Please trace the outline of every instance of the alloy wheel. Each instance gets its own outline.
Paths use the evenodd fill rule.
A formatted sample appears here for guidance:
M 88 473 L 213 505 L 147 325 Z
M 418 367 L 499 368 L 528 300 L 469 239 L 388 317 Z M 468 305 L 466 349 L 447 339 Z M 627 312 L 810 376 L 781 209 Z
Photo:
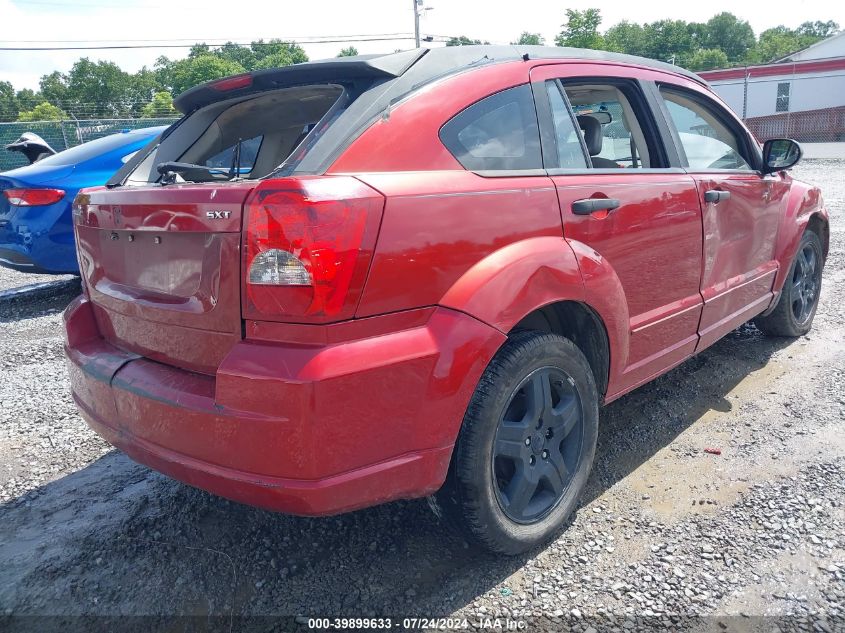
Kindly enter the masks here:
M 811 244 L 806 244 L 799 252 L 796 258 L 796 264 L 794 268 L 791 283 L 791 307 L 796 323 L 802 325 L 809 319 L 814 309 L 819 288 L 819 279 L 817 274 L 820 270 L 817 253 Z
M 499 421 L 492 452 L 492 474 L 497 500 L 503 512 L 512 520 L 519 523 L 533 523 L 542 519 L 558 505 L 573 477 L 582 451 L 583 433 L 583 417 L 581 401 L 572 378 L 558 368 L 544 367 L 531 372 L 513 393 Z

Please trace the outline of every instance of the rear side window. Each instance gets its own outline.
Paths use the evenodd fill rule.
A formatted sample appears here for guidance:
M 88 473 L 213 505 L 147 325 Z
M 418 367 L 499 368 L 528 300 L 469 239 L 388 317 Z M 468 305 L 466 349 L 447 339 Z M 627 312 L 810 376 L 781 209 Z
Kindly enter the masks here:
M 661 88 L 661 92 L 670 116 L 677 130 L 681 145 L 686 156 L 687 166 L 692 169 L 724 169 L 751 170 L 750 161 L 743 155 L 744 145 L 741 138 L 722 121 L 715 106 L 706 105 L 698 99 L 675 91 Z
M 445 146 L 466 169 L 474 171 L 492 171 L 542 169 L 539 131 L 532 93 L 529 85 L 522 85 L 492 95 L 470 106 L 451 119 L 441 128 L 440 137 Z

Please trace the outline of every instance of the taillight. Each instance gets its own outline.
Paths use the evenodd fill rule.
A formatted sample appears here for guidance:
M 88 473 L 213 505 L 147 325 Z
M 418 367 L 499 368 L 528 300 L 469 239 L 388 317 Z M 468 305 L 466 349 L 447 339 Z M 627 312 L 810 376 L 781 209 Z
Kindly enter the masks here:
M 246 203 L 245 245 L 244 318 L 311 322 L 324 322 L 353 317 L 362 290 L 375 242 L 384 202 L 382 195 L 353 177 L 320 177 L 290 178 L 263 181 L 251 194 Z
M 209 85 L 212 89 L 223 92 L 245 88 L 251 86 L 253 79 L 251 74 L 245 73 L 224 78 L 210 83 Z
M 2 192 L 12 205 L 21 206 L 40 206 L 53 204 L 61 200 L 65 196 L 65 191 L 56 189 L 7 189 Z

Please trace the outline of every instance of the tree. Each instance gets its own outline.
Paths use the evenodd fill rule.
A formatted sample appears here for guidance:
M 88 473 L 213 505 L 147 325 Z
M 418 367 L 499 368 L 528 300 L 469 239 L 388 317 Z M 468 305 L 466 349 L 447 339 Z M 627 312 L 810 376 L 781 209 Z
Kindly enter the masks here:
M 639 24 L 626 21 L 622 21 L 611 27 L 607 30 L 603 37 L 606 50 L 641 56 L 646 55 L 648 50 L 644 28 Z
M 13 86 L 10 82 L 0 81 L 0 121 L 14 121 L 17 117 L 20 109 L 16 93 Z
M 72 67 L 66 78 L 67 89 L 65 99 L 55 103 L 71 110 L 77 117 L 111 117 L 124 116 L 131 113 L 130 76 L 114 63 L 103 61 L 93 62 L 87 58 L 81 58 Z
M 173 98 L 170 92 L 164 91 L 155 93 L 151 101 L 141 108 L 141 117 L 146 118 L 161 118 L 177 116 L 178 112 L 173 106 Z
M 724 68 L 728 66 L 729 61 L 726 53 L 719 49 L 698 49 L 693 53 L 687 66 L 691 70 L 697 71 L 710 70 L 718 68 Z
M 37 105 L 46 100 L 41 94 L 30 89 L 23 89 L 18 91 L 16 97 L 18 104 L 19 110 L 31 110 Z
M 728 12 L 723 12 L 712 17 L 704 24 L 702 48 L 719 49 L 725 52 L 730 62 L 737 62 L 745 59 L 749 50 L 753 48 L 756 42 L 754 33 L 750 25 L 747 21 L 740 20 L 734 15 Z
M 781 25 L 766 30 L 761 33 L 754 49 L 747 55 L 747 60 L 753 63 L 767 63 L 787 56 L 803 47 L 800 39 L 794 30 Z
M 213 80 L 245 72 L 244 68 L 239 64 L 212 54 L 207 54 L 192 58 L 190 57 L 174 62 L 169 62 L 167 67 L 162 74 L 166 81 L 165 86 L 171 94 L 179 94 L 197 85 Z
M 277 39 L 272 39 L 266 42 L 262 40 L 255 41 L 251 43 L 250 48 L 255 56 L 256 62 L 254 68 L 247 68 L 247 70 L 262 68 L 279 67 L 299 63 L 307 62 L 309 59 L 303 48 L 295 42 L 288 42 Z
M 254 69 L 257 60 L 255 54 L 250 47 L 244 46 L 232 42 L 228 42 L 211 53 L 240 65 L 248 71 Z
M 353 46 L 349 46 L 341 50 L 337 56 L 338 57 L 357 56 L 359 53 L 357 49 Z
M 831 20 L 824 22 L 818 21 L 812 22 L 808 21 L 801 24 L 795 31 L 799 36 L 812 38 L 817 41 L 829 37 L 834 34 L 839 30 L 839 24 Z
M 524 30 L 517 41 L 512 43 L 516 45 L 544 45 L 545 43 L 544 38 L 538 33 L 530 33 Z
M 467 38 L 469 37 L 462 35 L 457 37 L 452 37 L 446 42 L 446 46 L 457 46 L 474 45 L 489 44 L 489 42 L 483 42 L 480 40 Z
M 791 29 L 782 25 L 768 29 L 761 33 L 754 48 L 747 53 L 746 60 L 752 63 L 767 63 L 781 59 L 810 46 L 827 37 L 838 29 L 838 24 L 832 21 L 824 22 L 805 22 L 796 29 Z
M 65 102 L 67 99 L 67 93 L 68 89 L 67 85 L 68 77 L 57 70 L 47 75 L 42 76 L 39 82 L 40 92 L 45 101 L 56 104 Z
M 685 67 L 694 52 L 694 44 L 693 31 L 689 28 L 689 24 L 681 20 L 662 20 L 644 25 L 644 56 L 662 61 L 669 61 Z
M 32 110 L 20 112 L 17 120 L 23 122 L 39 121 L 58 120 L 62 120 L 67 118 L 66 113 L 56 106 L 46 102 L 44 102 L 32 108 Z
M 604 45 L 602 35 L 597 31 L 602 19 L 600 9 L 590 8 L 583 10 L 566 9 L 567 22 L 562 25 L 562 30 L 555 39 L 555 45 L 560 46 L 594 49 L 602 49 Z

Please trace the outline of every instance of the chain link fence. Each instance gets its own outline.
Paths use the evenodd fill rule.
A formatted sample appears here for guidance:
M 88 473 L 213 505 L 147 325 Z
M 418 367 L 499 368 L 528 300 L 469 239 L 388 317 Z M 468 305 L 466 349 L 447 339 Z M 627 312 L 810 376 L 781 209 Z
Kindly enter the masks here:
M 144 118 L 142 119 L 96 119 L 0 123 L 0 172 L 26 165 L 28 161 L 20 152 L 4 151 L 5 146 L 16 141 L 24 132 L 31 132 L 40 136 L 58 152 L 98 138 L 126 130 L 168 125 L 174 122 L 176 118 Z

